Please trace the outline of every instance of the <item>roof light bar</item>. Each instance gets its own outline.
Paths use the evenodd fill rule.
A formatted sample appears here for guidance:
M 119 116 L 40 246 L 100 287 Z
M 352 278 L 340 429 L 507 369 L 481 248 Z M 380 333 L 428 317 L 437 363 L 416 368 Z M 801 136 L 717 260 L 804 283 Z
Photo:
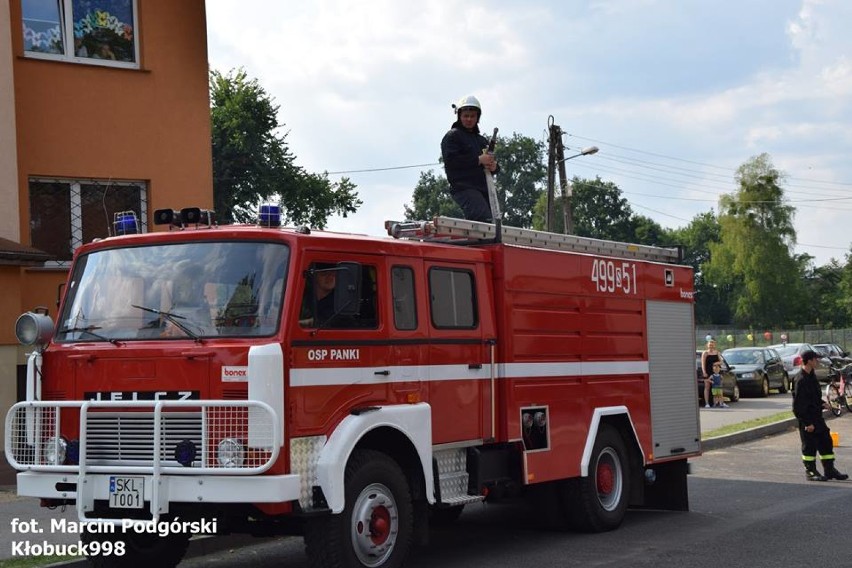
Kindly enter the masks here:
M 134 211 L 115 212 L 113 225 L 115 235 L 120 236 L 140 233 L 140 229 L 137 216 Z
M 258 225 L 265 227 L 280 227 L 281 223 L 281 216 L 280 205 L 262 204 L 259 209 L 258 220 Z

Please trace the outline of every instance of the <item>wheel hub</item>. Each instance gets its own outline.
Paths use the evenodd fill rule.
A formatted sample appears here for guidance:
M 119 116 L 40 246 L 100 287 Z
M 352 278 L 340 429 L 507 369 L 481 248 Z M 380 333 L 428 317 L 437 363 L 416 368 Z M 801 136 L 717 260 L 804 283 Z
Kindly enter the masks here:
M 595 484 L 599 503 L 604 510 L 611 511 L 617 508 L 621 500 L 624 485 L 623 475 L 624 475 L 619 457 L 612 448 L 606 448 L 600 453 L 595 470 Z
M 609 494 L 612 492 L 614 485 L 614 476 L 612 466 L 607 463 L 599 464 L 597 475 L 597 489 L 600 494 Z
M 361 563 L 367 566 L 380 566 L 392 552 L 399 529 L 398 510 L 392 493 L 386 486 L 376 483 L 365 487 L 354 503 L 352 513 L 351 535 L 354 551 Z

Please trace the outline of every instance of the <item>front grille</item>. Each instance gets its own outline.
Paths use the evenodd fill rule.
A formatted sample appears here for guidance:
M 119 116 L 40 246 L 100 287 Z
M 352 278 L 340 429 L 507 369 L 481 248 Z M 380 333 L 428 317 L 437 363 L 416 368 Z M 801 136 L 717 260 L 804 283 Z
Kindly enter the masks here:
M 86 428 L 87 446 L 86 465 L 148 465 L 154 460 L 154 414 L 149 412 L 123 413 L 98 412 L 89 414 Z M 184 440 L 191 440 L 197 448 L 202 448 L 202 420 L 200 412 L 170 412 L 162 414 L 160 458 L 163 465 L 177 465 L 174 456 L 175 445 Z
M 221 475 L 264 473 L 278 457 L 282 442 L 281 424 L 272 407 L 260 401 L 195 400 L 191 401 L 160 400 L 156 401 L 31 401 L 17 403 L 10 408 L 6 421 L 5 443 L 10 464 L 18 470 L 75 472 L 79 470 L 78 457 L 89 472 L 111 473 L 123 468 L 126 473 L 160 472 L 166 474 L 188 475 L 197 473 Z M 68 442 L 64 461 L 60 462 L 62 453 L 53 450 L 61 445 L 56 441 L 59 434 Z M 79 417 L 79 438 L 68 423 L 75 415 Z M 155 455 L 155 431 L 159 433 L 159 455 Z M 181 459 L 191 463 L 179 464 L 174 451 L 179 446 Z

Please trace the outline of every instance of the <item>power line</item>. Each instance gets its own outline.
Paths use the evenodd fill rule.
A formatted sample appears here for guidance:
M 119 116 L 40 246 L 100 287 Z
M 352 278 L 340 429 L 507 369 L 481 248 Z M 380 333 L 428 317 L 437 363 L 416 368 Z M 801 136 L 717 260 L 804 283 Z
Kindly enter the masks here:
M 722 170 L 729 172 L 736 172 L 736 170 L 731 168 L 695 161 L 685 159 L 647 151 L 620 145 L 604 141 L 573 134 L 565 133 L 567 135 L 579 139 L 606 145 L 625 150 L 681 162 Z M 833 181 L 808 178 L 803 178 L 795 176 L 787 176 L 788 178 L 811 183 L 816 183 L 832 185 L 838 185 L 852 188 L 852 183 L 848 182 L 837 182 Z
M 397 170 L 427 167 L 442 165 L 439 163 L 429 163 L 425 164 L 418 164 L 399 166 L 376 168 L 337 171 L 325 172 L 330 175 L 357 173 L 366 173 Z

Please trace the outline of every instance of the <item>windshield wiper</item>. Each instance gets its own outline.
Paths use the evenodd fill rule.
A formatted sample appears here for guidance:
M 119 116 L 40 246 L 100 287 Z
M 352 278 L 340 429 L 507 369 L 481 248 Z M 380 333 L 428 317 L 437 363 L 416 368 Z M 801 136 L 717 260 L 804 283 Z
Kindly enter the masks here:
M 85 333 L 94 337 L 108 342 L 114 345 L 120 345 L 119 341 L 113 338 L 110 338 L 96 332 L 93 330 L 101 329 L 101 327 L 92 325 L 87 327 L 73 327 L 61 329 L 60 328 L 59 333 L 75 333 L 73 332 Z
M 139 305 L 131 304 L 132 307 L 151 313 L 153 313 L 164 317 L 171 323 L 177 327 L 188 336 L 197 342 L 201 343 L 201 337 L 178 320 L 186 319 L 186 317 L 166 311 Z

